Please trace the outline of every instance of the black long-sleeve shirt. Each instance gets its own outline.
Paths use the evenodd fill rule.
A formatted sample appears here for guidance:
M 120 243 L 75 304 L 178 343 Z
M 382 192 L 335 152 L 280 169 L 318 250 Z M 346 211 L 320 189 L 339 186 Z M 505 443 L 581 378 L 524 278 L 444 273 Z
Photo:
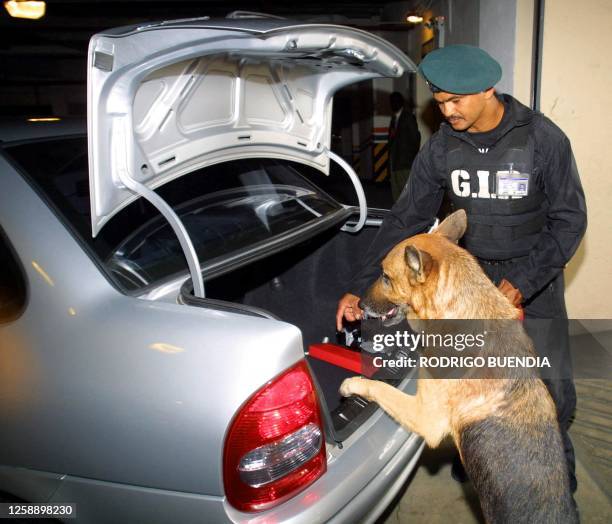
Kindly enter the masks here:
M 514 264 L 505 278 L 518 288 L 526 301 L 550 282 L 565 266 L 575 252 L 586 229 L 586 202 L 569 140 L 557 126 L 541 114 L 537 114 L 508 95 L 501 95 L 505 107 L 503 119 L 495 129 L 486 133 L 470 134 L 454 131 L 446 122 L 425 144 L 415 159 L 409 180 L 400 197 L 394 205 L 364 257 L 362 270 L 355 276 L 350 291 L 360 297 L 380 273 L 380 262 L 391 248 L 403 239 L 426 231 L 432 224 L 439 210 L 446 187 L 446 137 L 450 135 L 466 138 L 476 146 L 481 145 L 492 145 L 515 126 L 527 124 L 533 126 L 534 148 L 534 172 L 540 175 L 548 207 L 546 221 L 535 248 L 518 263 Z

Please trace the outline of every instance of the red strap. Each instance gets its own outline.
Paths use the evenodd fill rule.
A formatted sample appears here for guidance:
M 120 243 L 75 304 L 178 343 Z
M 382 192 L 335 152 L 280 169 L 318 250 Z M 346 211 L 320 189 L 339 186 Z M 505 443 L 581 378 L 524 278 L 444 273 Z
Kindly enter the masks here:
M 328 343 L 319 343 L 310 345 L 309 350 L 309 356 L 328 363 L 371 378 L 378 369 L 372 363 L 373 357 L 369 354 L 364 355 L 359 351 L 350 350 L 342 346 Z
M 309 350 L 309 356 L 332 364 L 354 372 L 360 374 L 361 374 L 361 357 L 359 352 L 349 350 L 341 346 L 328 343 L 320 343 L 310 345 Z

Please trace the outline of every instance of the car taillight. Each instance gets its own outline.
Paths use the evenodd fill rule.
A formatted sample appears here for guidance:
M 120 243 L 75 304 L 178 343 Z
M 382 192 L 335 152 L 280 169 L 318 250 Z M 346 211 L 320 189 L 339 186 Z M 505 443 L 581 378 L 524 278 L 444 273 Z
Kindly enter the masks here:
M 312 483 L 326 471 L 326 461 L 323 429 L 314 385 L 305 362 L 301 361 L 257 391 L 240 410 L 231 425 L 224 445 L 224 485 L 227 498 L 231 505 L 242 511 L 258 511 L 267 509 L 292 497 Z

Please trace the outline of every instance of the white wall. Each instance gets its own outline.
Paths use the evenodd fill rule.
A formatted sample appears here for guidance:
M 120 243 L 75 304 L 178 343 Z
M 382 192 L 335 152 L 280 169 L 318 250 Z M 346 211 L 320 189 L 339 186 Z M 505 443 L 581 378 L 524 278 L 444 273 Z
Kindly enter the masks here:
M 611 165 L 612 137 L 609 100 L 612 87 L 612 4 L 609 0 L 584 0 L 578 4 L 571 0 L 548 0 L 545 5 L 541 106 L 541 110 L 565 131 L 572 143 L 587 200 L 589 223 L 585 239 L 566 270 L 567 290 L 566 294 L 570 316 L 577 318 L 612 318 L 612 170 Z

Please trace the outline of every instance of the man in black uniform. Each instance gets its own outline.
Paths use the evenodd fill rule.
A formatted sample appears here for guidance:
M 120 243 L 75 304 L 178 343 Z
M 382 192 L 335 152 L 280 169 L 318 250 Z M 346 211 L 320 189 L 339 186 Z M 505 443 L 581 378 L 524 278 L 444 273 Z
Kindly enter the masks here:
M 415 159 L 409 180 L 365 256 L 363 268 L 353 281 L 352 289 L 340 299 L 337 312 L 337 328 L 341 331 L 343 319 L 354 321 L 363 318 L 358 299 L 380 273 L 380 261 L 399 240 L 427 231 L 438 212 L 445 192 L 455 209 L 463 208 L 468 216 L 468 228 L 461 243 L 479 260 L 484 271 L 513 304 L 524 306 L 526 328 L 539 355 L 552 357 L 555 375 L 544 379 L 556 405 L 567 459 L 572 491 L 576 489 L 574 450 L 567 432 L 576 404 L 575 388 L 572 380 L 564 292 L 563 269 L 575 252 L 586 229 L 586 204 L 569 140 L 559 128 L 544 116 L 526 107 L 510 96 L 496 94 L 493 87 L 501 77 L 501 66 L 483 50 L 472 46 L 454 45 L 431 52 L 421 63 L 419 71 L 425 78 L 446 121 L 424 146 Z M 454 466 L 454 476 L 461 476 L 460 467 Z
M 406 103 L 402 94 L 394 91 L 389 97 L 391 109 L 393 113 L 389 127 L 389 138 L 388 143 L 390 178 L 393 201 L 397 201 L 408 179 L 413 161 L 420 147 L 421 137 L 416 120 L 410 107 L 406 107 Z

